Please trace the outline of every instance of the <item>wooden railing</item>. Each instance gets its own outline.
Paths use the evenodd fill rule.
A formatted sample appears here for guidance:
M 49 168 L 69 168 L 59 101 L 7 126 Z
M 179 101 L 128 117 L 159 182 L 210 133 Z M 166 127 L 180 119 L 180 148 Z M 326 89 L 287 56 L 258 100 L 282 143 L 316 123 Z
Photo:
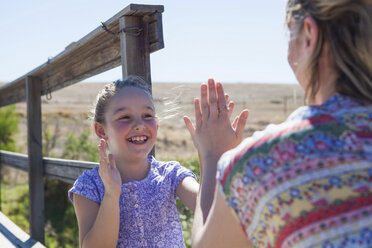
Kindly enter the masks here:
M 42 154 L 41 96 L 49 94 L 54 91 L 65 87 L 118 66 L 122 65 L 122 76 L 134 75 L 141 76 L 151 87 L 150 54 L 164 47 L 162 24 L 162 14 L 164 7 L 160 5 L 145 5 L 131 4 L 118 13 L 81 39 L 68 45 L 64 51 L 28 73 L 15 80 L 0 87 L 0 107 L 24 101 L 27 103 L 28 156 L 5 151 L 0 151 L 0 163 L 19 169 L 27 171 L 29 176 L 30 234 L 32 238 L 44 243 L 44 187 L 42 177 L 48 177 L 55 178 L 71 184 L 84 170 L 99 165 L 95 163 L 48 158 L 44 158 Z
M 94 168 L 100 164 L 94 162 L 71 160 L 43 157 L 44 177 L 50 178 L 57 179 L 64 182 L 72 184 L 85 170 Z M 0 151 L 0 164 L 7 166 L 28 172 L 28 155 L 22 154 L 1 150 Z

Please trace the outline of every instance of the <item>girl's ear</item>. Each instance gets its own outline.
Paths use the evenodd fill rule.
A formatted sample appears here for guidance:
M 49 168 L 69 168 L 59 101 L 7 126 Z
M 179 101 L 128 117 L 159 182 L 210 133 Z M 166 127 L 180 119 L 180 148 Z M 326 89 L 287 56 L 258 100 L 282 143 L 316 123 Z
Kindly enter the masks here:
M 95 122 L 94 125 L 95 132 L 97 136 L 101 139 L 103 139 L 107 140 L 107 136 L 105 132 L 104 126 L 101 123 Z
M 158 117 L 155 117 L 156 123 L 156 127 L 158 131 L 159 125 L 159 121 Z

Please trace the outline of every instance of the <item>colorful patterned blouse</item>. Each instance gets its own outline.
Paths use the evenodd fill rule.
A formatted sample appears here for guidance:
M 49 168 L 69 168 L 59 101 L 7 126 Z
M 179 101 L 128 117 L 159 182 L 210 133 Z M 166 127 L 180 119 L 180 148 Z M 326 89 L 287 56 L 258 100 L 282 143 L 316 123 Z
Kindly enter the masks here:
M 181 248 L 185 247 L 179 216 L 176 205 L 176 190 L 179 183 L 186 177 L 196 177 L 191 171 L 183 167 L 177 162 L 173 161 L 169 162 L 164 162 L 158 161 L 150 155 L 148 160 L 151 164 L 151 168 L 146 178 L 140 181 L 131 181 L 122 185 L 122 190 L 119 201 L 120 207 L 120 226 L 117 247 L 176 247 Z M 70 200 L 73 201 L 73 194 L 79 194 L 101 205 L 104 194 L 104 185 L 98 173 L 98 167 L 85 171 L 76 181 L 68 193 Z
M 233 209 L 247 237 L 257 247 L 317 247 L 328 248 L 351 247 L 372 247 L 372 105 L 337 94 L 320 106 L 302 107 L 297 110 L 282 124 L 268 126 L 264 131 L 255 133 L 252 137 L 245 140 L 235 149 L 224 154 L 219 163 L 218 178 L 222 192 L 228 205 Z

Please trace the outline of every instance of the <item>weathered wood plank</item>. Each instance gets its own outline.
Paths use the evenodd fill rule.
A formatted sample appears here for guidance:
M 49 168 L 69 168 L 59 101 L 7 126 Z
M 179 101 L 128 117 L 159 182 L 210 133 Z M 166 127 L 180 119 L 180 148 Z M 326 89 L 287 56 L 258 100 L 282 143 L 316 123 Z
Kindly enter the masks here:
M 28 171 L 28 156 L 24 154 L 21 154 L 7 151 L 1 150 L 0 151 L 0 162 L 3 166 L 4 165 L 18 169 L 25 171 Z
M 48 89 L 52 92 L 95 75 L 120 65 L 121 58 L 119 38 L 107 33 L 100 26 L 81 39 L 68 45 L 65 50 L 40 66 L 26 74 L 11 82 L 0 87 L 0 107 L 23 101 L 26 99 L 25 86 L 25 81 L 27 76 L 39 77 L 42 82 L 41 91 L 44 96 Z M 145 5 L 131 4 L 125 8 L 104 23 L 111 30 L 119 32 L 119 19 L 127 15 L 140 17 L 153 15 L 156 18 L 161 17 L 161 13 L 164 11 L 164 7 L 160 5 Z M 151 25 L 149 32 L 156 40 L 146 40 L 150 44 L 150 52 L 153 52 L 164 47 L 162 36 L 162 23 L 160 19 L 156 25 Z M 72 70 L 73 74 L 69 74 Z
M 122 77 L 125 78 L 130 75 L 136 75 L 141 77 L 151 86 L 150 64 L 149 55 L 149 46 L 145 44 L 145 40 L 148 36 L 148 21 L 145 21 L 143 17 L 133 16 L 125 16 L 120 18 L 119 23 L 121 29 L 132 27 L 138 27 L 142 30 L 139 36 L 135 36 L 130 34 L 122 33 L 120 35 L 121 52 L 122 68 Z
M 150 49 L 150 53 L 152 53 L 163 48 L 164 48 L 163 32 L 162 21 L 162 14 L 157 12 L 152 15 L 150 15 L 149 24 L 149 33 Z
M 150 89 L 152 89 L 151 75 L 150 66 L 150 43 L 148 42 L 149 38 L 149 25 L 150 21 L 154 21 L 154 19 L 147 15 L 143 16 L 124 16 L 120 18 L 119 23 L 120 29 L 123 29 L 131 27 L 138 27 L 142 30 L 140 35 L 136 36 L 131 34 L 123 33 L 120 34 L 121 53 L 122 69 L 122 77 L 125 78 L 130 75 L 136 75 L 142 77 L 148 84 Z M 150 153 L 155 156 L 155 146 Z
M 43 168 L 42 145 L 42 134 L 41 111 L 41 83 L 39 79 L 34 77 L 28 76 L 26 79 L 27 117 L 28 139 L 28 148 L 29 190 L 30 225 L 30 233 L 32 238 L 44 243 L 44 187 L 43 178 L 44 172 Z
M 1 212 L 0 213 L 0 243 L 1 247 L 5 247 L 12 248 L 10 247 L 32 248 L 44 248 L 46 247 L 39 242 L 33 239 L 26 233 L 8 218 Z
M 91 162 L 79 161 L 60 159 L 44 158 L 45 172 L 45 176 L 50 178 L 54 178 L 68 183 L 73 183 L 85 170 L 95 168 L 100 164 Z
M 100 164 L 92 162 L 71 160 L 51 158 L 46 157 L 43 159 L 44 171 L 44 176 L 49 178 L 53 178 L 69 183 L 73 183 L 85 170 L 95 168 Z M 0 150 L 0 164 L 21 170 L 28 171 L 28 165 L 27 163 L 28 159 L 27 155 L 11 152 Z

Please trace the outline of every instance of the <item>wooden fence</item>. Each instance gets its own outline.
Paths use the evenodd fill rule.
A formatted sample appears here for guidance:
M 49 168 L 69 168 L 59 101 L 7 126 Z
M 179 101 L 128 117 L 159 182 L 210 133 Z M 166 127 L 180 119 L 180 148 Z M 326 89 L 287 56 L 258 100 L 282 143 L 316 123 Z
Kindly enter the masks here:
M 0 87 L 0 107 L 24 101 L 27 101 L 28 156 L 6 151 L 0 151 L 0 164 L 27 171 L 29 176 L 30 233 L 31 238 L 44 243 L 44 192 L 43 177 L 49 177 L 71 183 L 85 170 L 95 167 L 98 163 L 46 158 L 42 154 L 41 96 L 50 94 L 52 92 L 121 65 L 123 78 L 132 75 L 141 76 L 151 87 L 150 54 L 164 47 L 162 24 L 162 13 L 165 8 L 161 5 L 145 5 L 131 4 L 118 13 L 81 39 L 72 43 L 62 52 L 37 68 L 15 80 Z

